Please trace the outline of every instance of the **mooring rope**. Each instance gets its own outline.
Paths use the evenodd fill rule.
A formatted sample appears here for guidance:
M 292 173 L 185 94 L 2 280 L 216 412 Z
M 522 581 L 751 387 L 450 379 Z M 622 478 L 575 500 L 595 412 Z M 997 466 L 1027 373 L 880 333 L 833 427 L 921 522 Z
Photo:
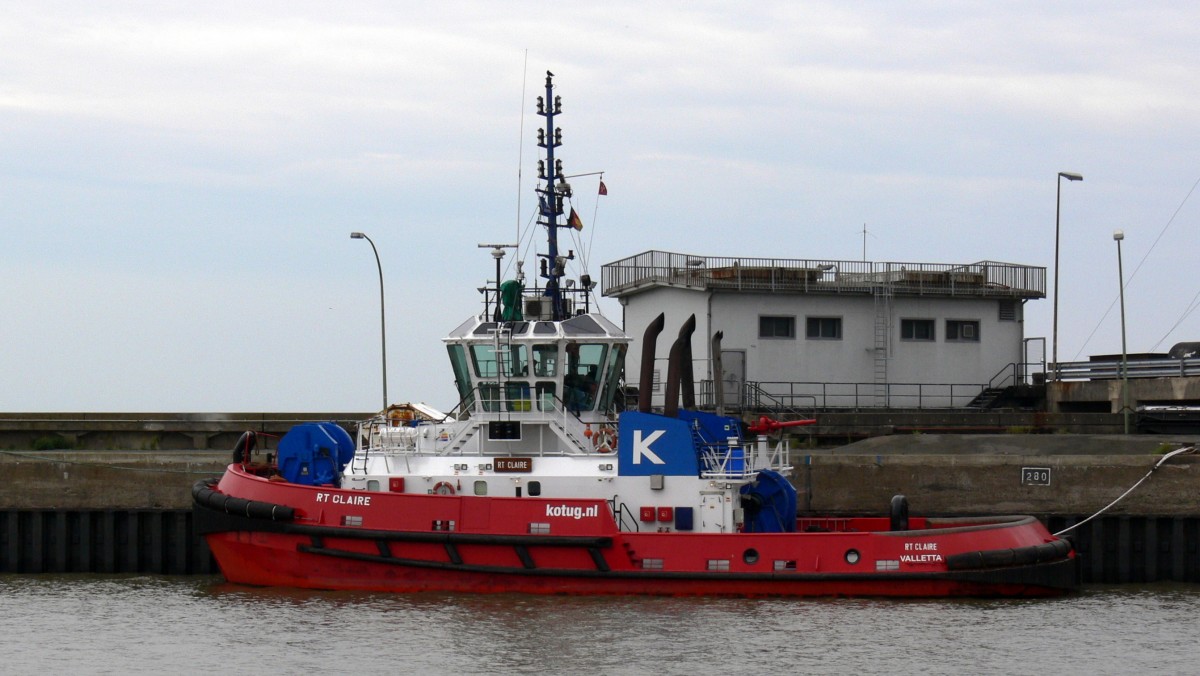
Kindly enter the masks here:
M 1086 523 L 1099 516 L 1122 500 L 1130 494 L 1136 489 L 1168 460 L 1178 455 L 1187 454 L 1195 452 L 1196 448 L 1194 445 L 1181 448 L 1166 454 L 1140 479 L 1120 496 L 1094 514 L 1079 522 L 1054 534 L 1055 537 L 1059 537 L 1068 532 Z

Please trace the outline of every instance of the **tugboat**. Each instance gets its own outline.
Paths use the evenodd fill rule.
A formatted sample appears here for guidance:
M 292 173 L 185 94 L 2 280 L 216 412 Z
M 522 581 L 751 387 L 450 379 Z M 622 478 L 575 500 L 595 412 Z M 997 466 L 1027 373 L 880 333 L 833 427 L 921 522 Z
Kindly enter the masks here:
M 444 338 L 461 403 L 447 416 L 420 406 L 391 407 L 357 426 L 356 437 L 332 422 L 297 425 L 280 440 L 274 453 L 255 459 L 256 435 L 244 434 L 223 477 L 194 485 L 195 520 L 227 581 L 239 584 L 340 590 L 759 596 L 1050 596 L 1079 586 L 1076 553 L 1033 517 L 929 518 L 909 516 L 906 498 L 896 495 L 886 513 L 869 517 L 798 515 L 787 442 L 767 436 L 781 425 L 768 419 L 747 426 L 741 419 L 696 409 L 690 370 L 693 319 L 687 320 L 670 348 L 664 408 L 652 409 L 649 388 L 642 387 L 636 410 L 624 410 L 621 377 L 630 336 L 590 306 L 593 283 L 587 276 L 567 281 L 558 230 L 576 226 L 563 207 L 571 192 L 554 151 L 562 144 L 555 120 L 562 107 L 548 72 L 538 111 L 547 124 L 538 137 L 546 156 L 539 164 L 539 225 L 545 228 L 548 243 L 533 289 L 526 289 L 519 264 L 516 278 L 484 289 L 484 309 Z M 652 365 L 663 316 L 644 330 L 642 368 Z

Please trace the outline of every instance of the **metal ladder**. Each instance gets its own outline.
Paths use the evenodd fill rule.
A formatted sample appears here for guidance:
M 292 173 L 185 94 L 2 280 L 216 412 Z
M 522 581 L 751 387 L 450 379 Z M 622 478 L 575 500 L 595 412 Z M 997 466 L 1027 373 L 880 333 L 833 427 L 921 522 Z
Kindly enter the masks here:
M 892 295 L 892 287 L 889 282 L 885 281 L 874 288 L 875 317 L 874 326 L 874 366 L 873 370 L 874 392 L 874 407 L 884 408 L 888 407 L 888 369 L 890 338 Z

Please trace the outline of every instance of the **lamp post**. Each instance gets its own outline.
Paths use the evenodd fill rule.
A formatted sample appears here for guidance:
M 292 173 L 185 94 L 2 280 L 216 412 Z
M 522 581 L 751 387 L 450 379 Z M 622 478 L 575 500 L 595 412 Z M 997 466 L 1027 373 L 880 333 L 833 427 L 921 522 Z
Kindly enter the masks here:
M 383 405 L 382 412 L 386 412 L 388 404 L 387 387 L 386 344 L 386 330 L 384 288 L 382 268 L 377 249 L 373 242 L 364 232 L 352 232 L 350 236 L 354 239 L 365 239 L 371 246 L 375 256 L 379 273 L 380 291 L 381 326 L 382 381 L 383 395 Z
M 1124 237 L 1123 230 L 1117 230 L 1112 234 L 1117 246 L 1120 295 L 1121 331 L 1122 355 L 1122 407 L 1124 427 L 1124 434 L 1128 435 L 1130 430 L 1128 391 L 1128 375 L 1125 312 L 1123 270 L 1121 250 L 1121 243 Z
M 1057 350 L 1058 344 L 1058 313 L 1059 279 L 1060 224 L 1061 190 L 1061 180 L 1065 178 L 1070 181 L 1083 181 L 1082 175 L 1071 172 L 1059 172 L 1057 180 L 1056 213 L 1055 242 L 1054 279 L 1052 358 L 1054 365 L 1054 380 L 1057 381 L 1059 373 Z

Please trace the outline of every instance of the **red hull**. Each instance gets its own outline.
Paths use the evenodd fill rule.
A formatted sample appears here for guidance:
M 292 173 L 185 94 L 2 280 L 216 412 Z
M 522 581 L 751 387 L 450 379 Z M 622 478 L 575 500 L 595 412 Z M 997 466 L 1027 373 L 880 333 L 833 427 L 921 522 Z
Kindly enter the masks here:
M 226 579 L 252 585 L 400 592 L 420 591 L 759 596 L 1043 596 L 1059 594 L 1079 586 L 1074 551 L 1030 517 L 1003 517 L 968 521 L 910 519 L 915 530 L 887 531 L 887 518 L 803 519 L 799 526 L 823 532 L 767 533 L 619 532 L 607 502 L 600 500 L 466 497 L 345 491 L 266 481 L 233 466 L 215 489 L 197 495 L 197 520 Z

